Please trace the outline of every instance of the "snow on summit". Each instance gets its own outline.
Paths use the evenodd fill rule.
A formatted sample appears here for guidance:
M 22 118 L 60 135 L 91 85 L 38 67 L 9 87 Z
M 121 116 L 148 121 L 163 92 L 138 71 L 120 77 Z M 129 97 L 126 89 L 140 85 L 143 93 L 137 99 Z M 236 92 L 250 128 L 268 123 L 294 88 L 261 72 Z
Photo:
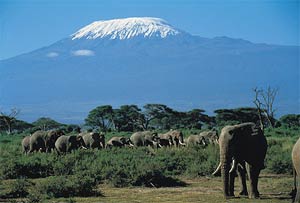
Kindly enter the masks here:
M 72 39 L 73 40 L 82 38 L 87 39 L 107 38 L 112 39 L 120 39 L 120 40 L 133 38 L 134 37 L 141 36 L 147 38 L 153 37 L 157 37 L 166 38 L 164 37 L 180 34 L 181 32 L 170 25 L 164 20 L 159 18 L 141 17 L 136 17 L 134 18 L 129 18 L 117 19 L 102 21 L 96 21 L 86 26 L 79 30 L 75 33 L 71 35 Z

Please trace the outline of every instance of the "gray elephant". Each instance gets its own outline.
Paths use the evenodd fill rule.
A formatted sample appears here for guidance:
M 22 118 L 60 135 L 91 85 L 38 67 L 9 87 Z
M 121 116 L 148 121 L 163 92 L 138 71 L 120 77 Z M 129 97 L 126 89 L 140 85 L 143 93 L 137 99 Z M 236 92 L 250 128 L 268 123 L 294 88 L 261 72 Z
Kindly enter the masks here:
M 234 181 L 236 174 L 237 169 L 238 171 L 242 185 L 242 190 L 239 195 L 248 195 L 245 178 L 246 166 L 247 163 L 247 167 L 250 184 L 250 191 L 249 198 L 259 198 L 259 193 L 257 188 L 258 184 L 258 179 L 260 171 L 264 168 L 264 160 L 266 155 L 267 147 L 267 142 L 265 137 L 261 129 L 257 127 L 254 123 L 245 123 L 237 125 L 229 126 L 225 126 L 222 130 L 219 138 L 220 154 L 220 163 L 213 175 L 221 171 L 223 182 L 223 190 L 225 198 L 234 197 Z
M 84 137 L 78 136 L 69 136 L 63 135 L 58 138 L 55 143 L 55 148 L 59 154 L 62 153 L 71 152 L 73 150 L 81 148 L 85 148 L 86 149 L 84 146 L 85 144 L 83 138 Z
M 194 146 L 198 145 L 207 146 L 207 143 L 205 137 L 200 134 L 196 135 L 190 135 L 187 139 L 186 137 L 185 143 L 188 147 L 190 146 Z
M 177 146 L 175 147 L 179 147 L 181 145 L 185 146 L 183 145 L 185 145 L 182 132 L 177 130 L 172 130 L 172 129 L 168 132 L 163 134 L 163 136 L 167 136 L 165 137 L 171 136 L 172 140 L 172 145 Z
M 22 141 L 22 145 L 23 153 L 26 154 L 29 152 L 30 148 L 30 136 L 25 136 L 27 137 L 24 137 Z
M 130 138 L 130 140 L 134 146 L 138 147 L 139 146 L 157 146 L 157 143 L 158 137 L 157 133 L 149 131 L 143 131 L 141 132 L 137 132 L 132 134 Z
M 218 143 L 219 135 L 218 137 L 218 132 L 215 130 L 210 130 L 208 131 L 204 131 L 200 133 L 200 136 L 204 137 L 205 139 L 206 144 L 210 144 L 217 145 Z
M 84 141 L 84 146 L 87 148 L 95 149 L 95 148 L 99 149 L 101 148 L 105 148 L 105 135 L 103 133 L 91 132 L 88 132 L 84 133 L 80 133 L 78 136 L 78 137 L 82 137 Z
M 106 148 L 118 147 L 133 146 L 134 146 L 131 142 L 130 138 L 128 138 L 120 136 L 115 136 L 111 138 L 110 138 L 106 145 Z
M 294 187 L 295 187 L 294 191 L 296 191 L 296 195 L 293 202 L 298 203 L 300 202 L 300 138 L 299 138 L 293 148 L 292 153 L 292 160 L 294 168 Z
M 30 148 L 29 152 L 39 151 L 44 152 L 51 152 L 51 150 L 55 148 L 55 143 L 58 138 L 65 133 L 62 132 L 64 131 L 59 130 L 41 131 L 42 130 L 34 132 L 30 138 Z
M 171 135 L 169 134 L 158 134 L 158 146 L 161 147 L 169 147 L 174 145 L 173 139 Z

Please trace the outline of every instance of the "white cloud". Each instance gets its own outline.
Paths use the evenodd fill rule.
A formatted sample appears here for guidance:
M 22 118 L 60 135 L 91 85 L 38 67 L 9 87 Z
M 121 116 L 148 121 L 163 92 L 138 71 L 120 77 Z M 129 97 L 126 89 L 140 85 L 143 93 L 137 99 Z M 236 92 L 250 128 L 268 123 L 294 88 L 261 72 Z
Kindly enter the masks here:
M 81 49 L 83 50 L 77 50 L 72 52 L 73 55 L 76 56 L 94 56 L 95 54 L 93 51 L 89 50 Z
M 57 57 L 59 54 L 56 52 L 50 52 L 45 56 L 52 58 L 53 57 Z

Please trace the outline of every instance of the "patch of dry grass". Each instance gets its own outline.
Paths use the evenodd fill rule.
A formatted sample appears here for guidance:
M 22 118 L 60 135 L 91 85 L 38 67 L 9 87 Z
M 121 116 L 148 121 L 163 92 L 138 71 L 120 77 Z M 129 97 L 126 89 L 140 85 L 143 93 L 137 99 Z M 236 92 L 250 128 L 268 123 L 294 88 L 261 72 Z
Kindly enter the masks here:
M 189 203 L 193 202 L 214 203 L 226 202 L 230 203 L 253 202 L 264 203 L 291 202 L 289 194 L 293 186 L 293 179 L 291 176 L 275 175 L 263 174 L 260 179 L 259 188 L 262 198 L 253 200 L 243 197 L 237 197 L 235 199 L 225 200 L 222 193 L 221 178 L 215 178 L 203 177 L 195 179 L 181 179 L 189 185 L 185 187 L 161 188 L 146 188 L 140 187 L 120 188 L 116 188 L 105 185 L 98 186 L 105 197 L 81 198 L 73 198 L 77 202 L 85 202 L 126 203 L 128 202 L 137 203 Z M 236 179 L 236 196 L 237 196 L 239 188 L 239 184 Z M 60 199 L 58 200 L 49 200 L 52 201 L 62 202 L 67 200 L 65 199 Z

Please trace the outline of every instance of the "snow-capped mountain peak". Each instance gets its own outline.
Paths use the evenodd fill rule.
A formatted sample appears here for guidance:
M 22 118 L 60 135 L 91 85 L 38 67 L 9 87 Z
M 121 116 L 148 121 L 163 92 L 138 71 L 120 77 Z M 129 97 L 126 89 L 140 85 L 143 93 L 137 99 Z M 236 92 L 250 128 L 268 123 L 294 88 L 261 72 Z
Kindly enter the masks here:
M 98 21 L 94 22 L 84 27 L 71 35 L 72 40 L 84 38 L 82 39 L 94 39 L 101 38 L 118 39 L 122 40 L 125 39 L 129 39 L 134 37 L 141 36 L 145 38 L 156 37 L 164 38 L 168 36 L 175 36 L 183 32 L 175 28 L 170 25 L 164 20 L 159 18 L 143 17 L 131 17 L 133 18 L 113 19 L 114 20 Z

